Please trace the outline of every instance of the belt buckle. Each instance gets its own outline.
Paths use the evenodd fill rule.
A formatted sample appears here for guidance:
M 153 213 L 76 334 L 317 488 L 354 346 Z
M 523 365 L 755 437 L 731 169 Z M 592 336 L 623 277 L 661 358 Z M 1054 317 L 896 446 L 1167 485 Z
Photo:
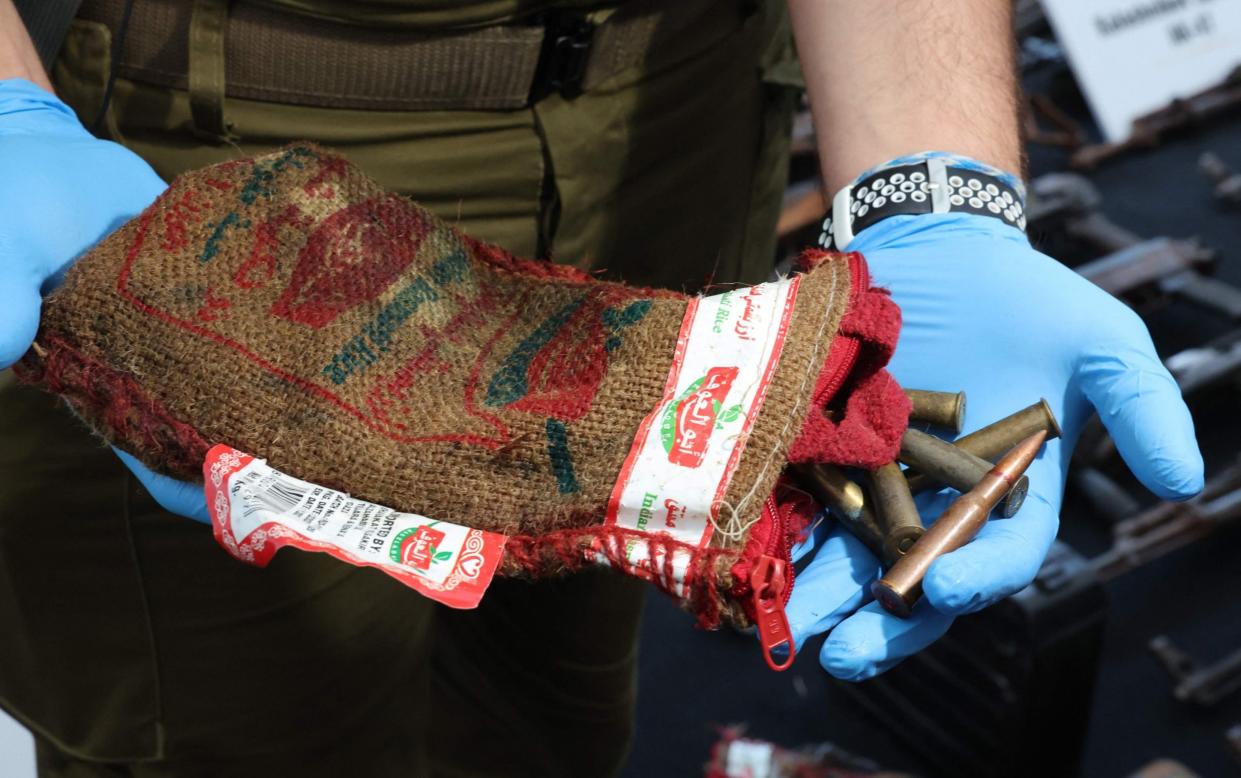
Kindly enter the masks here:
M 595 25 L 582 14 L 570 12 L 553 12 L 545 15 L 543 22 L 545 30 L 542 49 L 529 101 L 533 103 L 555 92 L 571 99 L 581 94 L 595 29 Z

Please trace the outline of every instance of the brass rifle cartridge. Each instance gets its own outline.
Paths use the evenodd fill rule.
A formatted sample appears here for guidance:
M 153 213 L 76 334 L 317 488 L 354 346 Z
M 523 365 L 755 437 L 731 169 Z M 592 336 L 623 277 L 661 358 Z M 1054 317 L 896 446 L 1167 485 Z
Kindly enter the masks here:
M 974 488 L 992 467 L 991 463 L 933 436 L 914 429 L 907 429 L 902 439 L 899 457 L 902 461 L 919 471 L 918 475 L 926 477 L 925 485 L 949 486 L 962 492 L 967 492 Z M 999 508 L 1000 515 L 1006 518 L 1012 516 L 1019 510 L 1028 490 L 1028 480 L 1023 477 L 1016 480 L 1012 488 L 1004 497 Z
M 1048 439 L 1058 438 L 1061 434 L 1059 425 L 1045 398 L 1040 401 L 954 441 L 953 445 L 964 451 L 989 462 L 994 462 L 1017 443 L 1039 430 L 1046 430 Z M 907 477 L 911 492 L 915 495 L 941 485 L 922 473 L 908 472 Z
M 870 493 L 878 526 L 884 536 L 883 557 L 889 560 L 897 559 L 909 550 L 917 539 L 925 532 L 921 519 L 900 466 L 894 462 L 883 466 L 870 473 Z
M 964 422 L 966 397 L 964 392 L 954 393 L 906 389 L 905 393 L 912 403 L 911 420 L 931 424 L 957 433 L 961 432 Z
M 790 466 L 791 471 L 805 489 L 832 512 L 845 528 L 879 557 L 883 557 L 884 534 L 878 525 L 874 514 L 865 503 L 862 488 L 851 480 L 837 467 L 821 464 L 798 464 Z
M 895 558 L 887 556 L 885 550 L 884 535 L 873 512 L 869 506 L 864 505 L 859 515 L 853 518 L 839 517 L 842 525 L 856 538 L 860 541 L 879 559 L 886 565 L 893 563 Z
M 983 528 L 992 509 L 1014 485 L 1034 459 L 1047 436 L 1046 431 L 1039 431 L 1017 445 L 993 468 L 986 473 L 975 488 L 956 499 L 906 554 L 896 561 L 881 578 L 872 584 L 871 592 L 885 610 L 899 617 L 908 617 L 922 592 L 922 582 L 932 563 L 940 557 L 965 545 Z
M 852 481 L 836 466 L 824 464 L 798 464 L 791 468 L 802 483 L 817 499 L 838 516 L 857 518 L 862 512 L 864 501 L 864 495 L 861 487 Z
M 1048 440 L 1061 436 L 1059 424 L 1045 398 L 1040 401 L 954 441 L 954 445 L 984 460 L 995 461 L 1018 443 L 1039 431 L 1046 431 Z

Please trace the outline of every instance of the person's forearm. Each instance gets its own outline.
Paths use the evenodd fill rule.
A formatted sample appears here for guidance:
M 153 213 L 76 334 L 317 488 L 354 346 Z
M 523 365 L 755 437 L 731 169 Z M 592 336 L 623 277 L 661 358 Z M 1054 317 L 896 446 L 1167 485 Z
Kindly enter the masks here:
M 0 80 L 15 78 L 24 78 L 50 91 L 52 87 L 49 79 L 41 64 L 35 48 L 11 0 L 0 0 Z
M 872 166 L 900 156 L 926 150 L 942 150 L 966 155 L 1017 174 L 1022 173 L 1010 0 L 789 0 L 798 48 L 814 116 L 825 184 L 829 195 Z

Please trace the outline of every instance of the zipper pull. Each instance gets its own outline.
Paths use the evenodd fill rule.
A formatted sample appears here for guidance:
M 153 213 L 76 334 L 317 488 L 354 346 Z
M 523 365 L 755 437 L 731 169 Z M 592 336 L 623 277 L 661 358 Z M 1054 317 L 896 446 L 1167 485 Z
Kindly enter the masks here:
M 783 671 L 792 665 L 795 657 L 795 648 L 784 608 L 787 566 L 785 561 L 769 555 L 761 555 L 750 576 L 756 625 L 765 661 L 774 671 Z M 788 654 L 783 663 L 777 664 L 772 654 L 773 649 L 783 645 L 787 646 Z

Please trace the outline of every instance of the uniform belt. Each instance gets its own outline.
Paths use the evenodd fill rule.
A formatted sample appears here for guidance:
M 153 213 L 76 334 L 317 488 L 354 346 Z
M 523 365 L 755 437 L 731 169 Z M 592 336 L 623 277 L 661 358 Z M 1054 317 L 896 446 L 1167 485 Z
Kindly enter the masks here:
M 593 87 L 614 74 L 643 62 L 654 47 L 669 44 L 676 32 L 700 17 L 711 0 L 638 0 L 621 5 L 606 21 L 594 26 L 585 15 L 554 12 L 540 16 L 537 23 L 504 25 L 440 33 L 347 25 L 248 4 L 223 0 L 135 0 L 117 64 L 117 74 L 132 81 L 193 90 L 190 51 L 201 44 L 200 35 L 191 35 L 194 14 L 213 19 L 209 29 L 220 27 L 224 92 L 227 96 L 322 107 L 382 110 L 458 110 L 519 108 L 555 90 L 569 95 Z M 78 18 L 105 24 L 117 38 L 125 9 L 125 0 L 86 0 Z

